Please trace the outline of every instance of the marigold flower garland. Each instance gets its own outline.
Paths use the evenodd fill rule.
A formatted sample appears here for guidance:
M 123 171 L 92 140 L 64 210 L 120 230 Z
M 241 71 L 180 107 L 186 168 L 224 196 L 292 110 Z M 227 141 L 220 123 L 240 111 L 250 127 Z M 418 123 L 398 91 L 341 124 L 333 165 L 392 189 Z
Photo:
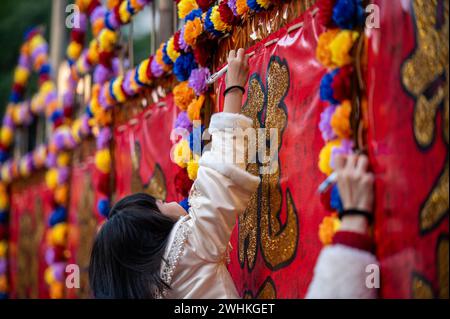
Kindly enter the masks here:
M 352 88 L 351 81 L 353 74 L 353 59 L 351 51 L 359 37 L 359 32 L 351 30 L 361 25 L 363 14 L 362 2 L 358 0 L 323 0 L 318 3 L 319 10 L 319 21 L 330 29 L 320 35 L 316 52 L 317 59 L 331 71 L 322 78 L 320 89 L 320 96 L 323 101 L 331 104 L 322 111 L 319 126 L 325 145 L 319 155 L 319 170 L 327 176 L 334 171 L 334 160 L 337 155 L 349 154 L 353 152 L 354 143 L 351 139 L 353 134 L 350 120 L 352 109 Z M 339 227 L 339 223 L 337 219 L 337 214 L 333 213 L 329 216 L 325 217 L 319 228 L 319 238 L 324 245 L 330 244 L 335 233 Z M 339 212 L 342 208 L 337 187 L 335 184 L 327 194 L 322 195 L 325 207 L 330 210 Z

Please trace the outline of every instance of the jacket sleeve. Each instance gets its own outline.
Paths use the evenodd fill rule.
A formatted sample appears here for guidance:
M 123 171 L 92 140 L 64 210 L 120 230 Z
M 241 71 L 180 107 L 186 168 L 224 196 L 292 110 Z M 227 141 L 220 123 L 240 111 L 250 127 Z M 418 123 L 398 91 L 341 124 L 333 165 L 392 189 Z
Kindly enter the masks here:
M 316 264 L 312 281 L 308 289 L 306 296 L 307 299 L 372 299 L 377 298 L 377 289 L 372 287 L 374 283 L 379 282 L 379 271 L 378 262 L 375 256 L 371 253 L 344 245 L 339 244 L 335 244 L 322 249 Z
M 240 129 L 244 130 L 252 127 L 252 120 L 242 115 L 229 113 L 219 113 L 214 115 L 211 120 L 209 131 L 212 136 L 212 141 L 210 151 L 205 152 L 199 162 L 199 168 L 196 180 L 191 191 L 189 199 L 190 207 L 189 213 L 192 219 L 191 246 L 199 257 L 212 262 L 218 262 L 223 259 L 226 252 L 232 231 L 236 223 L 237 216 L 245 211 L 246 207 L 259 185 L 260 178 L 249 173 L 245 169 L 245 162 L 236 160 L 232 154 L 243 154 L 245 146 L 243 140 L 239 135 Z

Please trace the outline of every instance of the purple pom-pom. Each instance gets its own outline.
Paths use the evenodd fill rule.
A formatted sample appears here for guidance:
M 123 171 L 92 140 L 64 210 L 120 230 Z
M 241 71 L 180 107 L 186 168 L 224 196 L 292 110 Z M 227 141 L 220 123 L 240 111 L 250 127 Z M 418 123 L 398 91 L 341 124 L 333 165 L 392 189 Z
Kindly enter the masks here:
M 332 140 L 336 138 L 336 133 L 335 135 L 334 131 L 331 126 L 331 119 L 337 107 L 336 105 L 332 105 L 328 107 L 321 113 L 320 118 L 319 128 L 322 134 L 322 139 L 323 137 L 324 141 L 328 141 Z
M 94 75 L 94 83 L 97 84 L 101 84 L 105 83 L 110 75 L 110 71 L 104 66 L 101 64 L 100 64 L 95 68 Z
M 199 68 L 192 70 L 191 74 L 189 78 L 189 85 L 194 91 L 197 96 L 199 96 L 204 93 L 207 89 L 207 87 L 208 87 L 206 82 L 210 75 L 210 72 L 208 68 Z
M 112 134 L 110 128 L 106 127 L 101 129 L 97 138 L 97 149 L 103 149 L 107 147 L 112 137 Z
M 187 114 L 187 112 L 180 112 L 175 122 L 175 128 L 179 128 L 188 130 L 190 132 L 192 129 L 192 124 Z
M 157 59 L 153 59 L 151 63 L 151 68 L 152 74 L 156 77 L 161 77 L 163 75 L 164 71 L 162 67 L 156 60 Z
M 65 272 L 66 264 L 61 262 L 57 263 L 52 264 L 52 268 L 55 280 L 59 282 L 65 281 L 64 280 L 65 276 Z

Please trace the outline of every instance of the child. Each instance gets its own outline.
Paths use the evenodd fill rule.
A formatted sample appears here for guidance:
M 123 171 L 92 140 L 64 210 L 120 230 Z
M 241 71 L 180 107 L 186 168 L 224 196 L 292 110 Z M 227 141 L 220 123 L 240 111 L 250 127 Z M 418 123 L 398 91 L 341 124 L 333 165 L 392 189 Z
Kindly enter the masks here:
M 111 210 L 108 221 L 103 225 L 94 242 L 89 270 L 90 282 L 95 298 L 240 298 L 225 264 L 228 243 L 238 215 L 244 212 L 251 197 L 259 186 L 260 178 L 245 171 L 245 163 L 224 162 L 222 153 L 228 151 L 243 152 L 244 145 L 233 138 L 232 128 L 252 128 L 252 120 L 239 114 L 249 69 L 248 59 L 243 50 L 231 51 L 228 58 L 227 86 L 223 112 L 212 116 L 209 131 L 212 135 L 212 147 L 200 159 L 197 179 L 191 190 L 189 200 L 190 206 L 189 215 L 178 203 L 164 203 L 144 194 L 131 195 L 118 202 Z M 308 294 L 309 298 L 321 297 L 321 291 L 337 291 L 329 275 L 346 273 L 346 279 L 362 281 L 352 285 L 349 291 L 332 295 L 323 293 L 323 297 L 373 297 L 373 292 L 365 289 L 364 269 L 367 263 L 376 263 L 375 259 L 370 253 L 342 245 L 334 245 L 320 255 L 318 267 L 325 268 L 327 263 L 336 261 L 340 254 L 346 257 L 341 263 L 344 268 L 332 269 L 326 273 L 316 270 L 315 280 Z M 361 188 L 357 181 L 342 173 L 339 180 L 345 207 L 370 212 L 372 195 L 370 183 Z M 339 159 L 339 170 L 359 168 L 352 176 L 368 178 L 366 158 Z M 343 228 L 353 232 L 364 232 L 368 225 L 363 216 L 346 216 L 343 220 Z M 333 250 L 339 248 L 338 257 Z M 321 285 L 329 285 L 325 290 Z M 356 188 L 361 193 L 355 194 Z

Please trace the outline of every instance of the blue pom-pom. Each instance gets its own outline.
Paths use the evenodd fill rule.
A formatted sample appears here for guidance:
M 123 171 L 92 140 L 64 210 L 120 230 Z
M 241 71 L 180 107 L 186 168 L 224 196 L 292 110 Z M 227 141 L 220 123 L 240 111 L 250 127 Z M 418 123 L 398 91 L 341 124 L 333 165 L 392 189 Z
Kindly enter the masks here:
M 320 85 L 320 94 L 321 100 L 330 102 L 330 103 L 334 105 L 339 104 L 339 100 L 338 102 L 334 97 L 334 92 L 332 88 L 332 84 L 336 75 L 337 75 L 338 71 L 339 70 L 335 70 L 331 72 L 326 74 L 323 78 Z
M 50 74 L 51 70 L 51 68 L 50 64 L 44 64 L 39 71 L 39 75 L 48 74 Z
M 185 22 L 195 20 L 195 18 L 201 18 L 202 14 L 202 10 L 200 9 L 194 9 L 196 10 L 192 10 L 185 18 Z
M 85 111 L 89 118 L 93 118 L 93 116 L 94 116 L 92 112 L 91 107 L 89 104 L 88 106 L 87 106 Z
M 180 55 L 175 62 L 173 69 L 173 73 L 174 73 L 178 81 L 182 82 L 188 80 L 191 73 L 193 69 L 197 67 L 194 56 L 191 52 L 186 54 Z
M 15 103 L 21 102 L 20 101 L 22 97 L 22 95 L 20 93 L 16 92 L 12 92 L 10 96 L 10 102 Z
M 189 212 L 190 204 L 189 206 L 188 198 L 187 198 L 183 199 L 183 200 L 179 202 L 179 205 L 183 207 L 183 210 L 184 208 L 186 212 Z
M 109 214 L 110 207 L 110 203 L 108 199 L 102 199 L 98 201 L 97 207 L 98 211 L 103 217 L 107 218 Z
M 9 156 L 7 152 L 0 150 L 0 163 L 4 163 L 8 158 Z
M 3 224 L 7 223 L 8 221 L 8 212 L 4 211 L 0 212 L 0 223 Z
M 52 227 L 56 225 L 65 221 L 67 216 L 65 207 L 59 206 L 54 210 L 49 219 L 49 226 Z
M 63 112 L 60 110 L 55 110 L 51 115 L 50 119 L 53 123 L 54 122 L 59 119 L 63 117 Z
M 6 293 L 0 293 L 0 300 L 4 300 L 8 299 L 8 294 Z
M 162 53 L 163 51 L 163 58 L 162 56 L 163 62 L 167 65 L 172 65 L 173 63 L 173 62 L 170 58 L 167 53 L 167 43 L 165 43 L 163 47 Z
M 259 12 L 263 10 L 263 7 L 259 5 L 259 3 L 255 0 L 247 0 L 247 4 L 250 9 L 256 12 Z
M 112 14 L 115 14 L 111 11 L 108 11 L 105 15 L 104 21 L 106 28 L 107 28 L 112 31 L 114 31 L 114 27 L 110 24 L 110 17 L 108 17 Z
M 339 28 L 344 29 L 353 29 L 357 26 L 362 24 L 364 19 L 364 11 L 361 0 L 337 0 L 335 5 L 333 9 L 333 13 L 332 18 L 334 22 Z
M 217 37 L 220 37 L 224 34 L 214 28 L 214 25 L 211 19 L 212 7 L 207 11 L 207 13 L 205 17 L 205 21 L 204 26 L 206 30 L 207 31 L 213 35 Z
M 340 196 L 339 191 L 337 185 L 333 185 L 333 187 L 331 191 L 331 195 L 330 204 L 331 208 L 339 212 L 342 212 L 343 210 L 343 205 Z

